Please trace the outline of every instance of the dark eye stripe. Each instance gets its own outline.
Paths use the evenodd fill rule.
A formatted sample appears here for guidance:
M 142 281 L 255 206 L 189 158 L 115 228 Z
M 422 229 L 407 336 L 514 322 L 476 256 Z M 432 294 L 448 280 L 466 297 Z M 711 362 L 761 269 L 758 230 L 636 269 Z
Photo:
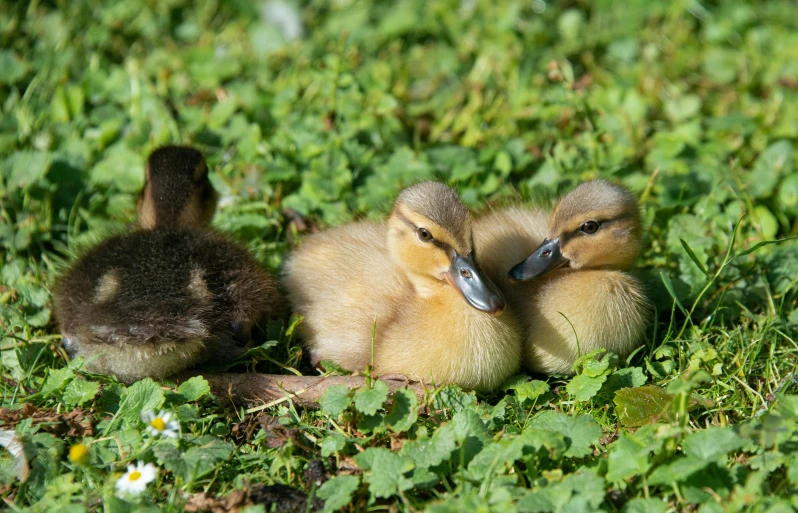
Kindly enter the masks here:
M 428 241 L 435 246 L 443 250 L 448 252 L 452 250 L 451 246 L 445 243 L 433 238 L 432 240 Z M 417 232 L 418 227 L 408 219 L 400 212 L 393 213 L 401 220 L 415 231 Z

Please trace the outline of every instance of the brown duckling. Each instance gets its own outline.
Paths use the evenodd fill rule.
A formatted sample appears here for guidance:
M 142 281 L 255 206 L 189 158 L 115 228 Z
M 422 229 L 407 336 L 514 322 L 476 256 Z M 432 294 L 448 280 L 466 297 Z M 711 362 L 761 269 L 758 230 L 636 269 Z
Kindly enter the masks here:
M 170 145 L 161 147 L 153 151 L 148 159 L 145 172 L 145 183 L 138 200 L 138 217 L 140 226 L 145 229 L 162 228 L 196 228 L 208 226 L 215 212 L 218 196 L 209 180 L 205 159 L 201 152 L 191 147 Z
M 272 278 L 244 248 L 213 230 L 201 230 L 213 209 L 200 198 L 216 196 L 200 190 L 207 184 L 204 163 L 196 151 L 179 147 L 167 147 L 156 151 L 149 161 L 147 186 L 141 200 L 140 211 L 157 213 L 141 224 L 149 227 L 109 238 L 83 254 L 58 280 L 55 287 L 56 318 L 64 337 L 63 346 L 72 357 L 84 356 L 86 370 L 97 373 L 112 374 L 122 381 L 131 382 L 145 377 L 162 378 L 207 361 L 221 362 L 236 357 L 246 349 L 252 328 L 282 308 L 282 301 Z M 166 176 L 188 175 L 182 171 L 192 168 L 191 180 L 160 179 Z M 177 211 L 165 203 L 182 205 Z M 175 228 L 184 224 L 198 229 Z M 172 193 L 181 200 L 172 201 Z
M 476 264 L 469 212 L 455 191 L 438 182 L 423 182 L 406 189 L 399 195 L 387 222 L 361 222 L 330 229 L 310 237 L 292 254 L 285 267 L 284 282 L 296 311 L 305 317 L 301 327 L 314 364 L 326 359 L 352 371 L 363 370 L 373 360 L 374 369 L 381 374 L 402 374 L 418 380 L 440 384 L 456 383 L 466 388 L 493 389 L 518 369 L 520 362 L 520 332 L 509 316 L 499 317 L 504 307 L 502 295 Z
M 639 255 L 641 247 L 641 224 L 638 203 L 628 190 L 603 180 L 595 180 L 581 185 L 560 200 L 551 215 L 542 210 L 509 209 L 488 214 L 478 218 L 475 228 L 475 239 L 482 252 L 480 258 L 507 297 L 509 310 L 523 322 L 526 338 L 524 352 L 525 365 L 532 370 L 545 373 L 573 373 L 573 364 L 579 355 L 602 348 L 624 357 L 640 344 L 649 323 L 651 308 L 640 282 L 628 272 Z

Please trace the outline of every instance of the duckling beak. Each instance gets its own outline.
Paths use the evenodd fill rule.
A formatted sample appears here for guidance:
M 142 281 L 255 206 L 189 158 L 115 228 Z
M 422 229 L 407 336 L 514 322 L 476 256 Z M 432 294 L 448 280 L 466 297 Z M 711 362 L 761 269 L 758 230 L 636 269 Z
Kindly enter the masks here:
M 541 276 L 562 266 L 568 263 L 568 259 L 563 256 L 561 252 L 559 236 L 558 238 L 551 240 L 546 239 L 527 259 L 513 267 L 509 272 L 509 278 L 511 282 L 526 281 Z
M 444 275 L 446 279 L 464 298 L 473 308 L 494 316 L 500 315 L 505 307 L 505 301 L 497 287 L 483 273 L 475 261 L 472 254 L 463 257 L 455 251 L 450 268 Z

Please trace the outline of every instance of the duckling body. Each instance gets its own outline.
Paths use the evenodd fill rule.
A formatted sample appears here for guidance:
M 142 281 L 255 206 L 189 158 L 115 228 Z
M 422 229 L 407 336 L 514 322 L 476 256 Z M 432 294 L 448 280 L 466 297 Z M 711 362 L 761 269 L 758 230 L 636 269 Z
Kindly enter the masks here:
M 236 244 L 215 233 L 184 230 L 154 229 L 110 238 L 89 251 L 60 279 L 56 292 L 56 308 L 58 320 L 65 338 L 64 345 L 71 355 L 85 357 L 87 371 L 117 375 L 120 380 L 128 382 L 147 377 L 162 378 L 209 360 L 225 360 L 241 354 L 249 341 L 249 329 L 274 307 L 276 294 L 271 280 L 248 253 Z
M 487 274 L 500 288 L 508 301 L 508 310 L 519 319 L 525 332 L 524 365 L 531 370 L 551 374 L 569 374 L 578 355 L 602 348 L 624 357 L 640 344 L 648 325 L 650 306 L 640 281 L 627 272 L 640 252 L 640 222 L 636 200 L 625 190 L 608 182 L 597 180 L 582 185 L 561 200 L 554 210 L 513 208 L 484 214 L 475 223 L 475 241 L 481 252 L 480 256 Z M 595 221 L 601 227 L 591 235 L 580 230 L 586 223 L 591 230 Z
M 206 214 L 184 210 L 213 211 L 214 207 L 196 199 L 195 191 L 184 191 L 173 201 L 183 209 L 171 210 L 160 203 L 172 201 L 172 197 L 158 190 L 161 182 L 149 178 L 138 210 L 159 213 L 150 220 L 142 219 L 141 229 L 107 239 L 86 252 L 58 279 L 55 289 L 56 318 L 64 336 L 64 347 L 72 357 L 82 356 L 86 361 L 85 368 L 91 372 L 112 374 L 122 381 L 131 382 L 145 377 L 162 378 L 207 361 L 219 362 L 234 358 L 245 350 L 253 327 L 281 308 L 281 300 L 273 279 L 247 251 L 225 237 L 207 228 Z M 168 173 L 164 162 L 151 159 L 149 168 L 162 175 Z M 188 188 L 205 182 L 199 175 L 197 179 L 185 183 Z M 175 227 L 192 218 L 192 229 Z
M 372 360 L 372 338 L 374 369 L 381 374 L 396 373 L 436 384 L 456 383 L 467 388 L 487 389 L 497 386 L 518 368 L 520 356 L 520 332 L 508 316 L 497 317 L 504 305 L 499 293 L 473 262 L 471 238 L 470 215 L 454 191 L 439 183 L 425 182 L 405 190 L 399 197 L 389 221 L 383 222 L 362 222 L 331 229 L 308 238 L 287 262 L 284 273 L 284 283 L 295 309 L 306 318 L 301 326 L 314 364 L 328 359 L 349 370 L 363 370 Z

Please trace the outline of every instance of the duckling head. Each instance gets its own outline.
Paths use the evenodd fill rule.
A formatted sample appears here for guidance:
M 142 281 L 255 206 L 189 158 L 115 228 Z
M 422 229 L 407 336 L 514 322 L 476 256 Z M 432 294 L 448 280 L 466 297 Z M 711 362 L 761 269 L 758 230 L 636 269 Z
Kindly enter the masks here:
M 388 223 L 388 245 L 392 260 L 400 268 L 404 270 L 420 295 L 430 295 L 442 287 L 452 287 L 475 309 L 494 315 L 500 315 L 506 303 L 498 289 L 481 270 L 476 262 L 473 250 L 471 216 L 469 211 L 455 191 L 443 184 L 436 182 L 423 182 L 405 189 L 398 197 Z
M 145 184 L 138 201 L 138 213 L 140 225 L 145 229 L 162 228 L 197 228 L 208 224 L 215 213 L 217 196 L 208 178 L 208 172 L 203 154 L 193 148 L 182 146 L 165 146 L 154 150 L 148 159 L 145 176 Z
M 622 187 L 603 180 L 593 180 L 579 186 L 560 200 L 554 210 L 549 224 L 547 238 L 528 258 L 511 269 L 508 275 L 512 281 L 523 281 L 538 277 L 564 266 L 574 269 L 590 268 L 625 269 L 630 267 L 639 255 L 641 247 L 641 221 L 637 200 L 629 191 Z

